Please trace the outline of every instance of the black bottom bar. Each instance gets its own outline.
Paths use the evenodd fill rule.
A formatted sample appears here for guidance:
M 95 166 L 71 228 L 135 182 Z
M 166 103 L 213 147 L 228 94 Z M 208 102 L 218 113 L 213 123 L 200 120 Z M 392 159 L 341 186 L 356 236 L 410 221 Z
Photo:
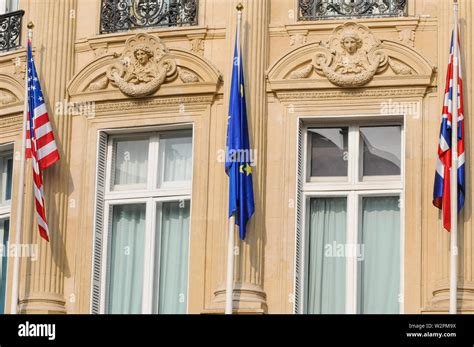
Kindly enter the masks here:
M 241 316 L 199 315 L 178 316 L 136 315 L 4 315 L 0 317 L 0 347 L 32 345 L 37 346 L 95 346 L 103 344 L 109 346 L 153 346 L 181 344 L 187 340 L 192 344 L 216 342 L 221 345 L 236 344 L 246 347 L 258 343 L 265 345 L 275 341 L 281 345 L 287 341 L 290 345 L 337 346 L 367 344 L 380 346 L 405 345 L 420 346 L 429 345 L 452 346 L 474 346 L 474 315 L 328 315 L 283 315 Z

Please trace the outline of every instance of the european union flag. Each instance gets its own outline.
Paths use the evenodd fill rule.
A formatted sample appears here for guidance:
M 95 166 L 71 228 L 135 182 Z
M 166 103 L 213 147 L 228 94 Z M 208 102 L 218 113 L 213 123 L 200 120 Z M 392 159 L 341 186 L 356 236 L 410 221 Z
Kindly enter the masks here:
M 249 138 L 246 107 L 242 59 L 240 54 L 240 63 L 238 51 L 240 48 L 236 39 L 234 54 L 231 86 L 227 135 L 226 161 L 225 168 L 230 179 L 229 194 L 229 217 L 235 214 L 236 225 L 239 225 L 240 233 L 240 238 L 243 240 L 246 234 L 246 225 L 248 221 L 252 216 L 255 211 L 252 178 L 251 153 L 249 142 Z

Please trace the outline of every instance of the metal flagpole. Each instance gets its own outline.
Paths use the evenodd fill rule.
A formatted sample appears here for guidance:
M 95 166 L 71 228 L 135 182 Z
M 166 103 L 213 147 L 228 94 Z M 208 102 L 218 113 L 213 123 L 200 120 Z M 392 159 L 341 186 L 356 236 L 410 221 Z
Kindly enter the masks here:
M 22 212 L 23 210 L 24 193 L 25 167 L 26 135 L 28 111 L 28 68 L 25 69 L 25 87 L 23 125 L 21 134 L 22 138 L 22 145 L 20 153 L 20 167 L 17 199 L 16 219 L 15 226 L 15 247 L 19 247 L 21 240 L 21 236 L 23 216 Z M 15 254 L 14 261 L 11 302 L 11 313 L 16 314 L 18 309 L 19 287 L 20 257 L 19 254 Z M 29 22 L 27 26 L 28 28 L 28 39 L 31 40 L 34 26 L 32 22 Z M 26 66 L 28 66 L 28 61 L 26 61 Z
M 228 241 L 227 260 L 227 270 L 226 291 L 225 314 L 232 314 L 233 310 L 233 283 L 234 261 L 234 254 L 235 220 L 235 213 L 229 219 Z M 238 54 L 238 76 L 240 81 L 240 31 L 241 27 L 243 4 L 239 3 L 236 8 L 237 10 L 237 45 L 236 43 Z M 240 82 L 239 80 L 239 89 L 240 87 Z
M 458 167 L 458 81 L 459 73 L 458 69 L 459 65 L 458 60 L 458 5 L 457 0 L 454 0 L 454 18 L 453 43 L 454 47 L 453 58 L 453 83 L 452 114 L 452 136 L 451 140 L 452 144 L 451 186 L 451 232 L 450 236 L 451 240 L 450 275 L 450 295 L 449 314 L 457 314 L 457 299 L 458 259 L 458 173 L 457 171 Z
M 229 219 L 228 245 L 227 264 L 227 270 L 226 293 L 225 314 L 232 314 L 233 307 L 232 302 L 233 304 L 233 273 L 234 265 L 233 267 L 234 257 L 234 237 L 235 217 L 234 213 Z

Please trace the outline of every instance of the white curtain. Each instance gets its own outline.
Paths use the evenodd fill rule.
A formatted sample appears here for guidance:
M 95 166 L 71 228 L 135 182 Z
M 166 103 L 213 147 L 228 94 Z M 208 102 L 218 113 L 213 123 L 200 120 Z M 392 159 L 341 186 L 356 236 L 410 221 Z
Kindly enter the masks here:
M 395 197 L 369 197 L 363 198 L 362 207 L 362 226 L 359 236 L 363 249 L 364 260 L 359 263 L 360 274 L 359 279 L 359 313 L 399 313 L 400 273 L 400 223 L 399 196 Z
M 17 11 L 18 9 L 18 0 L 6 0 L 6 10 L 7 14 L 9 12 Z
M 0 255 L 0 314 L 5 312 L 6 289 L 7 279 L 7 264 L 8 264 L 6 256 Z M 7 244 L 9 236 L 9 219 L 5 220 L 0 220 L 0 244 L 3 245 L 5 251 L 7 248 Z
M 163 166 L 162 179 L 162 183 L 177 181 L 190 181 L 192 172 L 192 140 L 191 136 L 162 136 L 159 143 L 160 149 L 160 162 Z
M 346 241 L 346 211 L 347 207 L 346 198 L 318 198 L 311 200 L 310 209 L 310 227 L 307 240 L 306 283 L 306 313 L 321 313 L 325 314 L 336 313 L 345 313 L 345 278 L 346 274 L 345 257 L 337 253 L 337 247 L 340 245 L 344 246 Z
M 142 300 L 144 265 L 145 216 L 146 212 L 146 208 L 144 204 L 136 204 L 134 205 L 118 205 L 113 207 L 112 232 L 110 236 L 108 263 L 108 278 L 107 313 L 119 313 L 123 314 L 132 313 L 141 313 L 142 309 Z
M 147 182 L 148 162 L 148 146 L 149 142 L 148 138 L 143 140 L 125 141 L 120 140 L 115 142 L 115 166 L 114 183 L 116 186 L 125 185 L 139 185 L 145 187 Z
M 161 214 L 161 221 L 157 221 L 157 226 L 159 229 L 157 235 L 160 234 L 159 245 L 158 260 L 154 263 L 160 265 L 155 270 L 155 288 L 154 313 L 177 314 L 184 314 L 187 310 L 188 261 L 189 243 L 189 201 L 168 202 L 157 205 L 159 210 L 161 204 L 161 213 L 157 212 L 158 218 Z

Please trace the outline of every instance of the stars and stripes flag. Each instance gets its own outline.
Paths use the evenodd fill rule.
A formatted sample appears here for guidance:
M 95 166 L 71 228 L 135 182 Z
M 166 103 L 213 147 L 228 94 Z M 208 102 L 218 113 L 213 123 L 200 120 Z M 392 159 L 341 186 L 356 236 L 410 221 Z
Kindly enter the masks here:
M 458 51 L 458 69 L 454 72 L 454 32 L 453 30 L 450 52 L 443 107 L 442 112 L 442 117 L 435 178 L 433 198 L 433 203 L 437 208 L 442 209 L 443 221 L 444 228 L 449 231 L 451 230 L 451 205 L 450 201 L 451 189 L 451 182 L 452 150 L 452 136 L 453 96 L 453 83 L 455 77 L 458 81 L 458 132 L 457 136 L 458 144 L 458 180 L 456 189 L 458 190 L 458 212 L 463 208 L 465 197 L 465 161 L 464 138 L 464 118 L 463 95 L 461 68 L 460 41 L 458 36 L 456 47 Z
M 59 153 L 56 144 L 52 127 L 50 122 L 36 69 L 33 58 L 30 39 L 28 42 L 27 57 L 28 101 L 28 113 L 26 137 L 26 158 L 31 158 L 33 170 L 34 191 L 37 222 L 40 235 L 43 239 L 49 241 L 49 230 L 46 218 L 42 172 L 44 170 L 59 160 Z

